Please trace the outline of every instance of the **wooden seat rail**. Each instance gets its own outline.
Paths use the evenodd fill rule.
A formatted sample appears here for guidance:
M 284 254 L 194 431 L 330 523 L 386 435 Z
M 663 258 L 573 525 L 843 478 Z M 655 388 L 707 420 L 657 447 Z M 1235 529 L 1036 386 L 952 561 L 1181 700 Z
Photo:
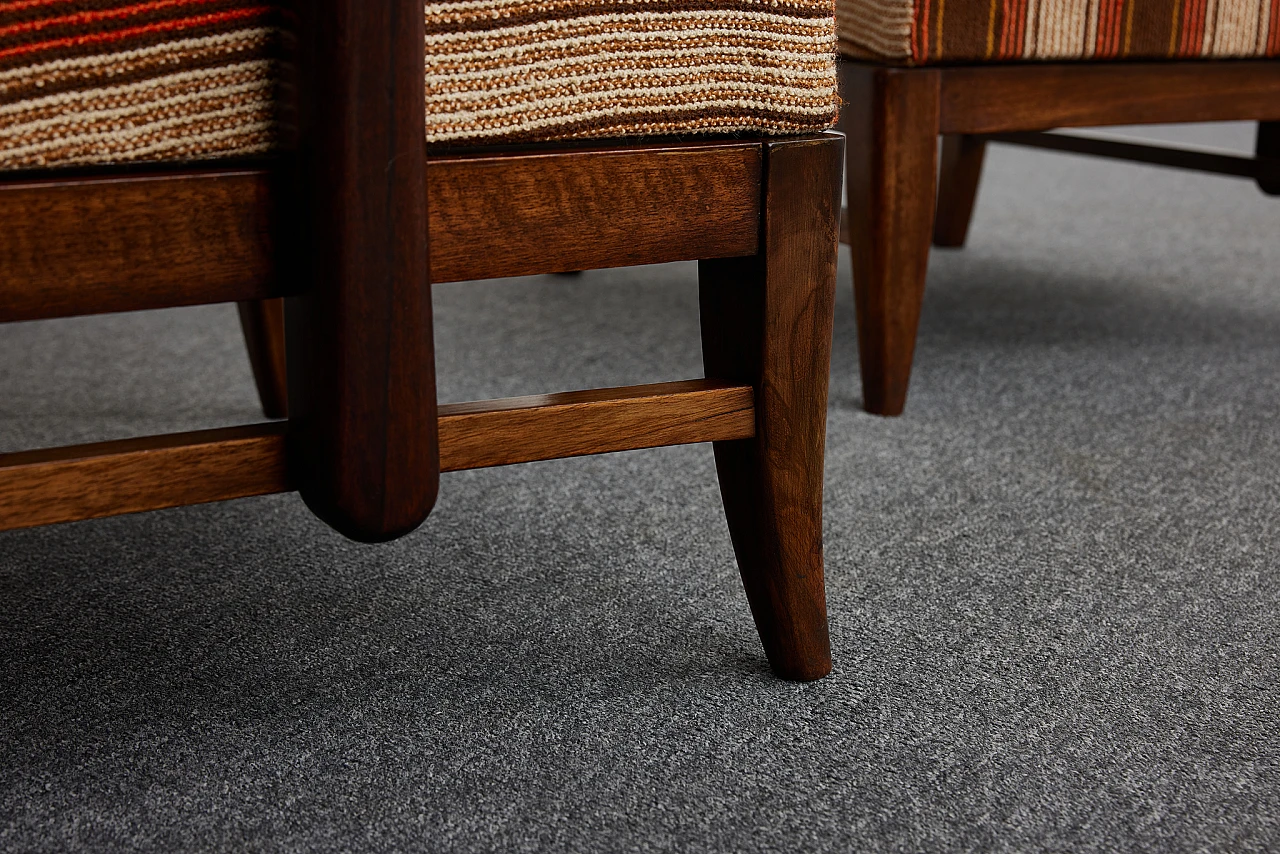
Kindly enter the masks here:
M 849 138 L 846 167 L 847 208 L 841 238 L 851 246 L 863 404 L 868 412 L 889 416 L 901 414 L 906 403 L 931 246 L 956 248 L 965 244 L 989 140 L 1252 178 L 1264 193 L 1280 196 L 1280 62 L 1270 59 L 1229 60 L 1002 62 L 901 67 L 849 60 L 839 62 L 842 93 L 841 126 Z M 1258 121 L 1255 158 L 1043 132 L 1066 128 L 1215 121 Z
M 429 160 L 431 279 L 438 282 L 757 254 L 760 231 L 762 152 L 759 142 L 730 141 L 438 155 Z M 5 229 L 0 229 L 0 322 L 218 302 L 261 300 L 286 295 L 273 272 L 272 175 L 266 170 L 210 169 L 146 175 L 18 181 L 0 184 Z M 0 530 L 292 490 L 286 467 L 286 425 L 274 423 L 0 455 Z M 448 471 L 656 446 L 751 437 L 755 431 L 751 388 L 708 379 L 440 406 L 440 470 Z
M 919 69 L 926 77 L 934 75 L 939 87 L 938 126 L 943 134 L 981 134 L 1107 125 L 1225 121 L 1270 121 L 1280 119 L 1280 65 L 1271 59 L 1152 62 L 1074 62 L 976 65 Z
M 439 282 L 756 254 L 760 230 L 761 146 L 754 141 L 439 155 L 429 160 L 431 279 Z M 267 170 L 213 169 L 148 175 L 18 181 L 0 185 L 6 228 L 0 230 L 0 322 L 232 301 L 261 300 L 286 295 L 273 272 L 272 177 Z M 265 424 L 0 455 L 0 530 L 292 490 L 285 468 L 285 427 Z M 700 380 L 441 406 L 439 415 L 441 470 L 446 471 L 655 446 L 749 437 L 754 430 L 750 387 Z
M 787 679 L 817 679 L 831 671 L 822 561 L 822 474 L 834 292 L 840 136 L 830 134 L 749 140 L 545 145 L 455 153 L 426 151 L 422 0 L 312 0 L 292 5 L 298 42 L 290 54 L 297 89 L 287 111 L 299 143 L 287 157 L 257 169 L 231 168 L 34 179 L 0 184 L 0 322 L 238 301 L 266 412 L 288 410 L 290 421 L 0 456 L 0 530 L 297 489 L 306 506 L 333 529 L 358 542 L 386 542 L 415 530 L 432 513 L 443 471 L 684 443 L 712 442 L 731 539 L 762 644 L 775 672 Z M 431 286 L 436 283 L 698 259 L 704 380 L 444 406 L 437 402 Z
M 579 150 L 440 155 L 428 159 L 431 281 L 445 282 L 700 259 L 755 255 L 759 237 L 761 150 L 758 141 L 583 148 Z M 267 170 L 212 169 L 164 174 L 0 182 L 0 322 L 273 298 L 289 294 L 273 271 L 273 195 Z

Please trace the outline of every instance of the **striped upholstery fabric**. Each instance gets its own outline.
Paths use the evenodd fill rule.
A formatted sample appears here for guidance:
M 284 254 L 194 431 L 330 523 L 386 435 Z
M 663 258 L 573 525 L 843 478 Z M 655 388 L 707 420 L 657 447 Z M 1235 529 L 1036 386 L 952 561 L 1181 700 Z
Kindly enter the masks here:
M 453 144 L 726 132 L 796 133 L 830 127 L 835 115 L 835 30 L 831 0 L 451 0 L 426 3 L 427 141 Z M 288 18 L 274 0 L 0 0 L 0 170 L 143 161 L 182 161 L 255 155 L 278 147 L 281 136 L 279 82 Z
M 797 132 L 829 127 L 836 109 L 834 28 L 831 0 L 469 0 L 427 4 L 428 138 L 433 141 L 529 139 L 550 137 L 658 135 L 732 131 Z
M 280 12 L 265 3 L 241 0 L 0 0 L 0 166 L 7 169 L 138 160 L 180 160 L 261 153 L 275 142 L 274 91 L 279 50 Z
M 855 58 L 871 58 L 912 65 L 978 61 L 1049 60 L 1175 59 L 1280 56 L 1280 0 L 837 0 L 837 18 L 842 52 Z

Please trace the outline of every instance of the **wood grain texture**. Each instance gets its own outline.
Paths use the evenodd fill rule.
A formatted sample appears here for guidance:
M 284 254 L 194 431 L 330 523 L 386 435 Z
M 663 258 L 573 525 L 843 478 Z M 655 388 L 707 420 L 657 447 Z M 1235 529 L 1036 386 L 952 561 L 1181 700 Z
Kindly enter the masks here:
M 932 69 L 901 70 L 845 63 L 841 67 L 842 94 L 846 102 L 842 114 L 842 128 L 849 134 L 846 173 L 849 223 L 864 409 L 873 414 L 899 416 L 905 405 L 923 298 L 935 210 L 940 73 Z
M 293 221 L 299 229 L 289 237 L 289 268 L 305 286 L 286 306 L 290 380 L 289 404 L 296 429 L 292 463 L 303 499 L 318 516 L 349 538 L 368 542 L 392 539 L 415 529 L 430 514 L 438 491 L 437 417 L 429 271 L 425 139 L 425 83 L 421 67 L 425 27 L 421 0 L 294 0 L 299 23 L 299 152 L 292 170 Z
M 752 387 L 704 380 L 694 380 L 620 388 L 592 390 L 440 406 L 440 434 L 441 471 L 450 471 L 670 445 L 745 438 L 755 434 Z
M 1280 63 L 1273 60 L 1092 63 L 1036 63 L 898 68 L 841 60 L 840 71 L 843 98 L 841 125 L 849 137 L 847 176 L 849 204 L 845 229 L 853 253 L 864 405 L 869 412 L 896 416 L 905 405 L 927 269 L 929 225 L 937 246 L 963 246 L 981 176 L 983 138 L 1255 178 L 1263 191 L 1280 195 Z M 1259 120 L 1257 159 L 1036 133 L 1058 127 L 1215 121 Z M 936 174 L 937 133 L 947 134 L 940 179 Z
M 985 138 L 969 135 L 947 135 L 943 141 L 939 170 L 933 238 L 933 244 L 938 247 L 957 248 L 965 245 L 980 183 L 986 148 Z
M 1122 124 L 1257 120 L 1280 120 L 1280 61 L 1242 61 L 1098 62 L 963 66 L 942 69 L 940 124 L 943 133 L 969 134 Z
M 1280 195 L 1280 120 L 1271 122 L 1260 122 L 1257 131 L 1255 153 L 1259 163 L 1257 182 L 1261 190 L 1268 195 L 1275 196 Z
M 288 475 L 287 421 L 0 455 L 0 531 L 289 491 L 295 487 Z M 702 379 L 622 388 L 592 390 L 453 404 L 440 407 L 441 468 L 450 471 L 680 444 L 749 438 L 755 430 L 752 387 Z
M 436 283 L 755 254 L 759 228 L 760 145 L 743 141 L 520 151 L 481 155 L 432 156 L 427 171 L 431 224 L 431 278 Z
M 281 293 L 273 272 L 272 207 L 269 175 L 261 171 L 211 169 L 168 174 L 25 181 L 0 183 L 0 322 L 149 309 L 270 297 Z
M 0 531 L 132 513 L 291 490 L 285 463 L 285 424 L 274 423 L 0 455 Z
M 285 335 L 284 301 L 279 299 L 241 302 L 238 307 L 239 317 L 253 374 L 265 417 L 277 419 L 287 417 L 287 367 Z
M 741 575 L 764 648 L 775 674 L 787 679 L 816 680 L 830 671 L 831 659 L 826 615 L 822 536 L 822 500 L 826 414 L 839 224 L 842 141 L 836 134 L 767 143 L 761 252 L 752 258 L 702 261 L 700 265 L 700 300 L 704 361 L 708 378 L 750 383 L 755 391 L 756 432 L 754 438 L 714 444 L 723 500 Z

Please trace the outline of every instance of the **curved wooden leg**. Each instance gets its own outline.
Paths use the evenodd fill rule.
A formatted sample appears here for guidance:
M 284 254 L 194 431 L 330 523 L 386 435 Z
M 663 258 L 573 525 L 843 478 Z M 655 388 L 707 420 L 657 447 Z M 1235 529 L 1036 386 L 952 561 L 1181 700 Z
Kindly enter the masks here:
M 933 244 L 938 247 L 959 248 L 965 244 L 978 191 L 985 155 L 986 143 L 984 139 L 970 135 L 948 135 L 943 138 L 933 237 Z
M 1258 185 L 1265 194 L 1275 196 L 1280 195 L 1280 122 L 1259 122 L 1256 144 L 1256 156 L 1261 161 L 1265 161 L 1267 165 L 1258 179 Z
M 761 250 L 755 257 L 700 262 L 700 300 L 704 361 L 708 377 L 751 383 L 755 391 L 756 435 L 753 439 L 715 443 L 715 455 L 725 509 L 741 575 L 763 645 L 775 674 L 787 679 L 810 680 L 826 676 L 831 667 L 823 572 L 822 499 L 826 409 L 834 303 L 839 211 L 840 138 L 831 135 L 801 140 L 766 143 L 764 226 Z
M 276 419 L 287 417 L 287 367 L 285 344 L 284 299 L 256 301 L 245 301 L 238 304 L 239 316 L 249 358 L 265 417 Z
M 864 407 L 870 413 L 893 417 L 904 409 L 921 309 L 934 216 L 941 78 L 935 69 L 897 69 L 841 63 L 841 82 L 845 103 L 841 120 L 848 137 L 847 178 L 850 241 L 852 254 Z

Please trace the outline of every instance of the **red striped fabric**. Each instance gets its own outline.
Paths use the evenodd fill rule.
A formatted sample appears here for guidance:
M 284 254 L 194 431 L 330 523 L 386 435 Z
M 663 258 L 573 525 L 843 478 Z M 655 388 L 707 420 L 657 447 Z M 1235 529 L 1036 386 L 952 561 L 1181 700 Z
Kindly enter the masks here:
M 836 0 L 839 34 L 846 53 L 859 58 L 871 56 L 906 64 L 1027 60 L 1177 59 L 1280 56 L 1280 0 Z

